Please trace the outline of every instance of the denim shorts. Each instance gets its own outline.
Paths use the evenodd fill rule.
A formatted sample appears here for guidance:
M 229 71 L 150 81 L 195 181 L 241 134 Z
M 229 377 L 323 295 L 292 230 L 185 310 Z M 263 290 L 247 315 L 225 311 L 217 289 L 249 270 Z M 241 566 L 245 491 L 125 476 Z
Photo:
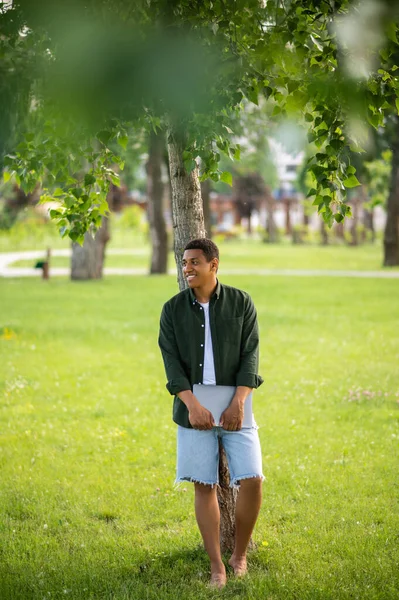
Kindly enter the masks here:
M 177 436 L 177 466 L 175 484 L 184 481 L 197 482 L 213 486 L 219 483 L 219 438 L 221 439 L 227 458 L 230 476 L 230 487 L 239 487 L 240 480 L 257 477 L 265 480 L 262 470 L 262 456 L 257 426 L 242 429 L 238 431 L 228 431 L 219 426 L 215 426 L 210 430 L 189 429 L 178 425 Z

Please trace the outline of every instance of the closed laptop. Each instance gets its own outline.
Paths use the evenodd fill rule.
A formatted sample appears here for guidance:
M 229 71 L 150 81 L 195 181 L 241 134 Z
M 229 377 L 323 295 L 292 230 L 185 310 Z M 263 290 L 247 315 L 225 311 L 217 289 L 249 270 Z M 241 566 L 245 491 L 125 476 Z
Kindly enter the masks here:
M 194 384 L 193 389 L 193 393 L 201 405 L 208 409 L 212 414 L 216 426 L 220 426 L 220 418 L 225 409 L 230 405 L 236 391 L 236 386 L 210 385 Z M 242 427 L 252 427 L 256 424 L 253 418 L 252 405 L 252 390 L 245 400 L 244 409 L 244 417 Z

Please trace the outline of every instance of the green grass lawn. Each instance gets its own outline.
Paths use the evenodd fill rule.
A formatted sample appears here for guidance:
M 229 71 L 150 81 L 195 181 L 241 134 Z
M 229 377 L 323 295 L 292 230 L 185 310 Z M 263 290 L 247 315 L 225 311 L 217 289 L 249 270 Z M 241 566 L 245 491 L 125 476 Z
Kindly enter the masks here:
M 286 241 L 280 244 L 265 244 L 258 240 L 247 240 L 237 241 L 220 242 L 221 262 L 221 269 L 312 269 L 335 270 L 382 270 L 382 245 L 381 241 L 356 247 L 340 246 L 294 245 Z M 126 255 L 115 255 L 108 253 L 105 262 L 105 267 L 120 267 L 148 269 L 150 262 L 150 247 L 142 240 L 136 239 L 136 245 L 133 249 L 126 247 Z M 53 256 L 51 260 L 51 267 L 70 267 L 70 258 Z M 13 267 L 33 267 L 37 260 L 32 259 L 13 262 Z M 123 248 L 122 241 L 118 237 L 109 249 L 117 248 L 116 243 L 120 242 L 119 248 Z M 169 268 L 174 267 L 174 257 L 172 251 L 169 255 Z
M 72 282 L 65 278 L 0 280 L 0 467 L 0 599 L 171 599 L 239 598 L 280 600 L 397 599 L 399 595 L 399 485 L 398 481 L 399 391 L 398 280 L 221 276 L 220 280 L 250 291 L 258 310 L 261 333 L 261 373 L 266 380 L 253 399 L 262 447 L 265 474 L 263 507 L 253 536 L 257 547 L 249 556 L 250 576 L 238 582 L 230 577 L 226 588 L 219 593 L 208 588 L 208 565 L 194 517 L 192 484 L 175 487 L 175 426 L 171 419 L 172 397 L 166 392 L 163 368 L 157 344 L 158 319 L 163 302 L 177 292 L 175 277 L 109 277 L 102 281 Z

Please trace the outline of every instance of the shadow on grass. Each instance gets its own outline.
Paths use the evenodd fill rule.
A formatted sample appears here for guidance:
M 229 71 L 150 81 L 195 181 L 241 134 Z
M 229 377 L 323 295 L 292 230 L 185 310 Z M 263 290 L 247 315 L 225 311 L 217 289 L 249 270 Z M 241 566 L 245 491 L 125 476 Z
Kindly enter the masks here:
M 6 565 L 0 546 L 0 600 L 51 600 L 55 599 L 92 600 L 200 600 L 214 598 L 265 600 L 329 600 L 358 598 L 389 600 L 398 598 L 392 585 L 369 586 L 361 573 L 355 579 L 352 574 L 348 579 L 329 578 L 329 569 L 327 564 L 325 577 L 313 576 L 309 571 L 290 568 L 289 560 L 279 566 L 267 552 L 260 550 L 251 551 L 249 555 L 249 576 L 235 580 L 231 568 L 227 568 L 228 578 L 227 584 L 223 590 L 215 590 L 209 586 L 209 561 L 202 546 L 154 552 L 132 548 L 130 559 L 125 551 L 106 548 L 91 554 L 85 559 L 79 558 L 71 551 L 70 557 L 64 553 L 60 561 L 49 554 L 47 563 L 43 560 L 39 561 L 37 556 L 27 548 L 13 566 Z M 228 556 L 224 556 L 224 561 L 227 567 Z
M 77 562 L 76 557 L 71 554 L 69 562 L 64 560 L 57 569 L 43 563 L 41 571 L 37 566 L 38 560 L 32 556 L 32 568 L 29 567 L 29 552 L 24 553 L 20 563 L 15 563 L 13 568 L 7 568 L 0 561 L 0 596 L 1 600 L 71 599 L 75 600 L 80 599 L 110 600 L 157 599 L 174 600 L 181 597 L 185 600 L 220 597 L 230 598 L 247 597 L 247 593 L 263 572 L 263 576 L 268 575 L 264 566 L 254 565 L 255 578 L 251 585 L 251 575 L 241 579 L 235 579 L 227 563 L 229 556 L 223 556 L 227 569 L 228 583 L 222 591 L 215 590 L 209 586 L 210 569 L 209 560 L 202 546 L 175 551 L 145 552 L 141 549 L 133 561 L 121 560 L 105 551 L 103 555 L 90 556 L 84 561 Z M 253 588 L 251 597 L 258 597 Z

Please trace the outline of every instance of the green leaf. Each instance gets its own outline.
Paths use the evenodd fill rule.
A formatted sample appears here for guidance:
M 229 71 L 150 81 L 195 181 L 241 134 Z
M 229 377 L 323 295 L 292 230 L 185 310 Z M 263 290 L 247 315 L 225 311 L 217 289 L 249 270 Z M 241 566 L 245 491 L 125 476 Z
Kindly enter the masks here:
M 193 171 L 197 165 L 196 166 L 196 161 L 193 159 L 188 159 L 183 161 L 186 171 L 189 173 Z
M 113 136 L 113 133 L 107 130 L 103 130 L 99 132 L 98 131 L 97 138 L 105 145 L 107 145 L 110 140 Z
M 91 201 L 90 198 L 88 198 L 80 205 L 79 210 L 84 213 L 85 212 L 88 210 L 91 205 Z
M 255 104 L 258 105 L 258 92 L 259 94 L 258 86 L 256 82 L 254 82 L 254 85 L 250 87 L 246 90 L 246 94 L 248 99 Z
M 342 214 L 338 213 L 335 213 L 334 216 L 335 221 L 339 223 L 343 221 L 344 218 Z
M 324 202 L 323 197 L 321 195 L 317 195 L 315 199 L 312 204 L 314 206 L 322 206 Z
M 368 122 L 377 130 L 380 125 L 382 121 L 382 115 L 378 113 L 376 114 L 372 114 L 369 110 L 367 117 Z
M 75 203 L 76 202 L 76 198 L 72 195 L 68 195 L 64 200 L 64 204 L 68 207 L 66 208 L 71 208 Z
M 83 192 L 82 188 L 78 187 L 74 188 L 73 188 L 70 190 L 72 195 L 77 199 L 79 199 L 81 196 Z
M 352 188 L 361 185 L 361 183 L 360 183 L 355 175 L 352 175 L 343 181 L 343 185 L 347 188 Z
M 305 116 L 305 121 L 308 122 L 313 122 L 314 118 L 313 120 L 313 115 L 309 114 L 311 113 L 306 113 Z
M 7 171 L 3 171 L 3 177 L 4 183 L 6 183 L 10 180 L 11 176 L 11 173 Z
M 220 180 L 232 186 L 233 181 L 232 179 L 232 175 L 230 172 L 226 171 L 223 171 L 220 176 Z
M 93 174 L 87 173 L 84 178 L 84 185 L 87 186 L 94 184 L 96 181 L 96 179 Z
M 386 30 L 386 31 L 388 39 L 392 41 L 396 44 L 398 44 L 397 35 L 397 26 L 395 22 L 390 20 Z
M 396 108 L 399 115 L 399 98 L 396 98 L 395 101 Z
M 126 150 L 128 141 L 128 136 L 125 134 L 121 134 L 123 135 L 119 135 L 117 139 L 117 143 L 125 150 Z
M 73 229 L 69 231 L 69 236 L 73 241 L 77 241 L 79 236 L 79 232 Z
M 365 153 L 366 151 L 360 146 L 354 143 L 352 145 L 351 143 L 349 147 L 352 152 L 357 153 Z

